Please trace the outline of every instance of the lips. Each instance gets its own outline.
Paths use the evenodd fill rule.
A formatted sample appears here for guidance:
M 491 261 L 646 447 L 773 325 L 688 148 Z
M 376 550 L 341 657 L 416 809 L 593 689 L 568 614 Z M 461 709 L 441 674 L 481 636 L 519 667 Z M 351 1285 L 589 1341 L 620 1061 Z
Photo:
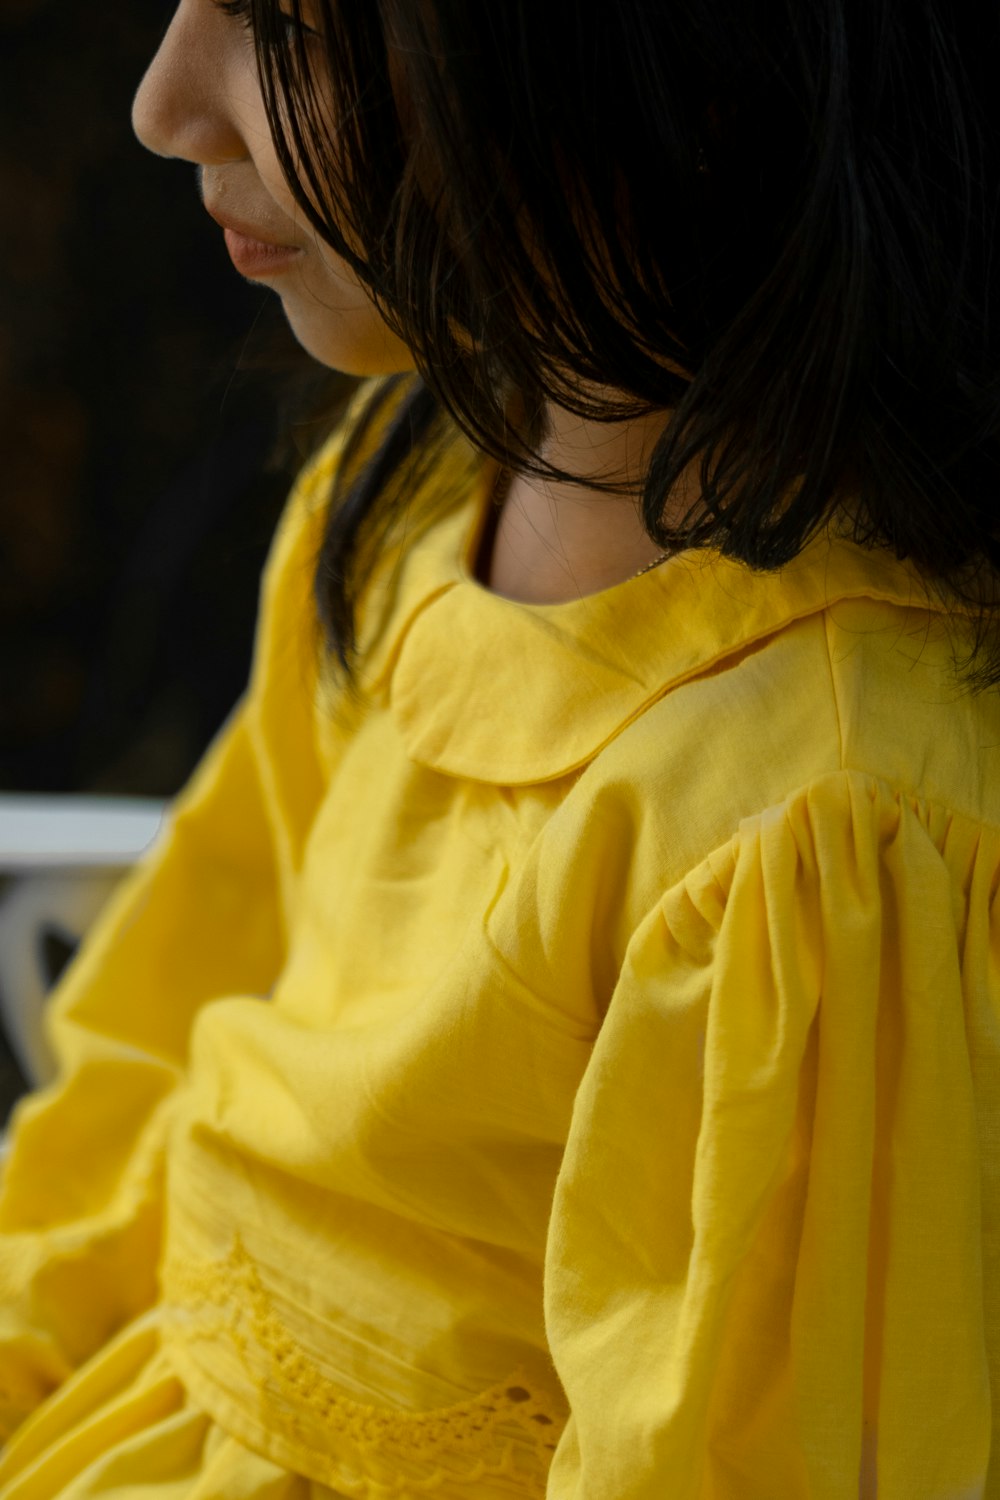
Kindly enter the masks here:
M 285 269 L 304 253 L 299 247 L 269 239 L 255 226 L 222 213 L 206 204 L 207 213 L 223 228 L 226 246 L 235 267 L 241 274 L 250 279 L 259 279 Z
M 277 250 L 288 252 L 298 249 L 298 247 L 272 239 L 257 226 L 222 212 L 206 204 L 206 211 L 222 228 L 245 240 Z

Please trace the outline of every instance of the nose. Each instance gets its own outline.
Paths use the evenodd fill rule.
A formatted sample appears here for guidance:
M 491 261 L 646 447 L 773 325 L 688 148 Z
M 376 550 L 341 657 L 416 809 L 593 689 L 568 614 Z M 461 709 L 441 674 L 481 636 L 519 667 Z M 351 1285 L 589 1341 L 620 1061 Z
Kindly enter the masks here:
M 132 128 L 142 144 L 159 156 L 182 158 L 202 167 L 241 160 L 248 155 L 231 97 L 234 67 L 245 69 L 246 38 L 241 27 L 234 25 L 211 0 L 180 0 L 166 33 L 139 86 L 132 108 Z

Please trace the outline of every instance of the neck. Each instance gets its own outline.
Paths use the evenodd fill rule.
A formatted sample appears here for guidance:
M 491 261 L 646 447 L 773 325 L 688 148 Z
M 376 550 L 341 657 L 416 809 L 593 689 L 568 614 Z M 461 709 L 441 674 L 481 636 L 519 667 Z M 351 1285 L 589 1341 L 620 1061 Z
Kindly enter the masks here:
M 596 422 L 550 406 L 541 457 L 575 477 L 575 482 L 547 481 L 516 473 L 510 478 L 491 544 L 480 564 L 480 575 L 492 591 L 517 601 L 539 603 L 563 602 L 599 591 L 626 580 L 660 556 L 662 550 L 645 532 L 638 498 L 649 455 L 670 418 L 669 411 L 613 423 Z M 686 509 L 692 490 L 687 474 L 673 504 Z M 594 487 L 594 480 L 614 483 L 622 493 L 606 493 Z

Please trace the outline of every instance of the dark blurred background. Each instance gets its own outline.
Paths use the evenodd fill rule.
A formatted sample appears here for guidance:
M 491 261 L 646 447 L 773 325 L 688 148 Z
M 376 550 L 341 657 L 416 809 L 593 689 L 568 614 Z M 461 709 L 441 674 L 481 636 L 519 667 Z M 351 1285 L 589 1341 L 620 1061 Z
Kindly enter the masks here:
M 193 167 L 150 157 L 131 137 L 130 100 L 173 10 L 161 0 L 108 0 L 99 8 L 53 0 L 0 0 L 0 791 L 99 791 L 168 797 L 180 787 L 247 681 L 261 564 L 295 469 L 321 433 L 313 415 L 329 393 L 329 377 L 298 353 L 274 295 L 242 281 L 231 267 L 219 229 L 200 208 Z

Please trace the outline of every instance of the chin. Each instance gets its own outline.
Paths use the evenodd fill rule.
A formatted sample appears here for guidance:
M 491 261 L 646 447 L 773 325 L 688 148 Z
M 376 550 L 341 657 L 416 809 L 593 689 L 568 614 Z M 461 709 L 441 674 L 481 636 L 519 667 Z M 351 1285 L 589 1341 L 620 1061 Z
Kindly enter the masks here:
M 378 320 L 377 326 L 368 325 L 362 329 L 352 328 L 353 318 L 331 320 L 329 312 L 321 320 L 312 315 L 304 316 L 286 301 L 283 305 L 292 333 L 303 348 L 318 362 L 345 375 L 363 377 L 414 371 L 415 364 L 410 350 Z

